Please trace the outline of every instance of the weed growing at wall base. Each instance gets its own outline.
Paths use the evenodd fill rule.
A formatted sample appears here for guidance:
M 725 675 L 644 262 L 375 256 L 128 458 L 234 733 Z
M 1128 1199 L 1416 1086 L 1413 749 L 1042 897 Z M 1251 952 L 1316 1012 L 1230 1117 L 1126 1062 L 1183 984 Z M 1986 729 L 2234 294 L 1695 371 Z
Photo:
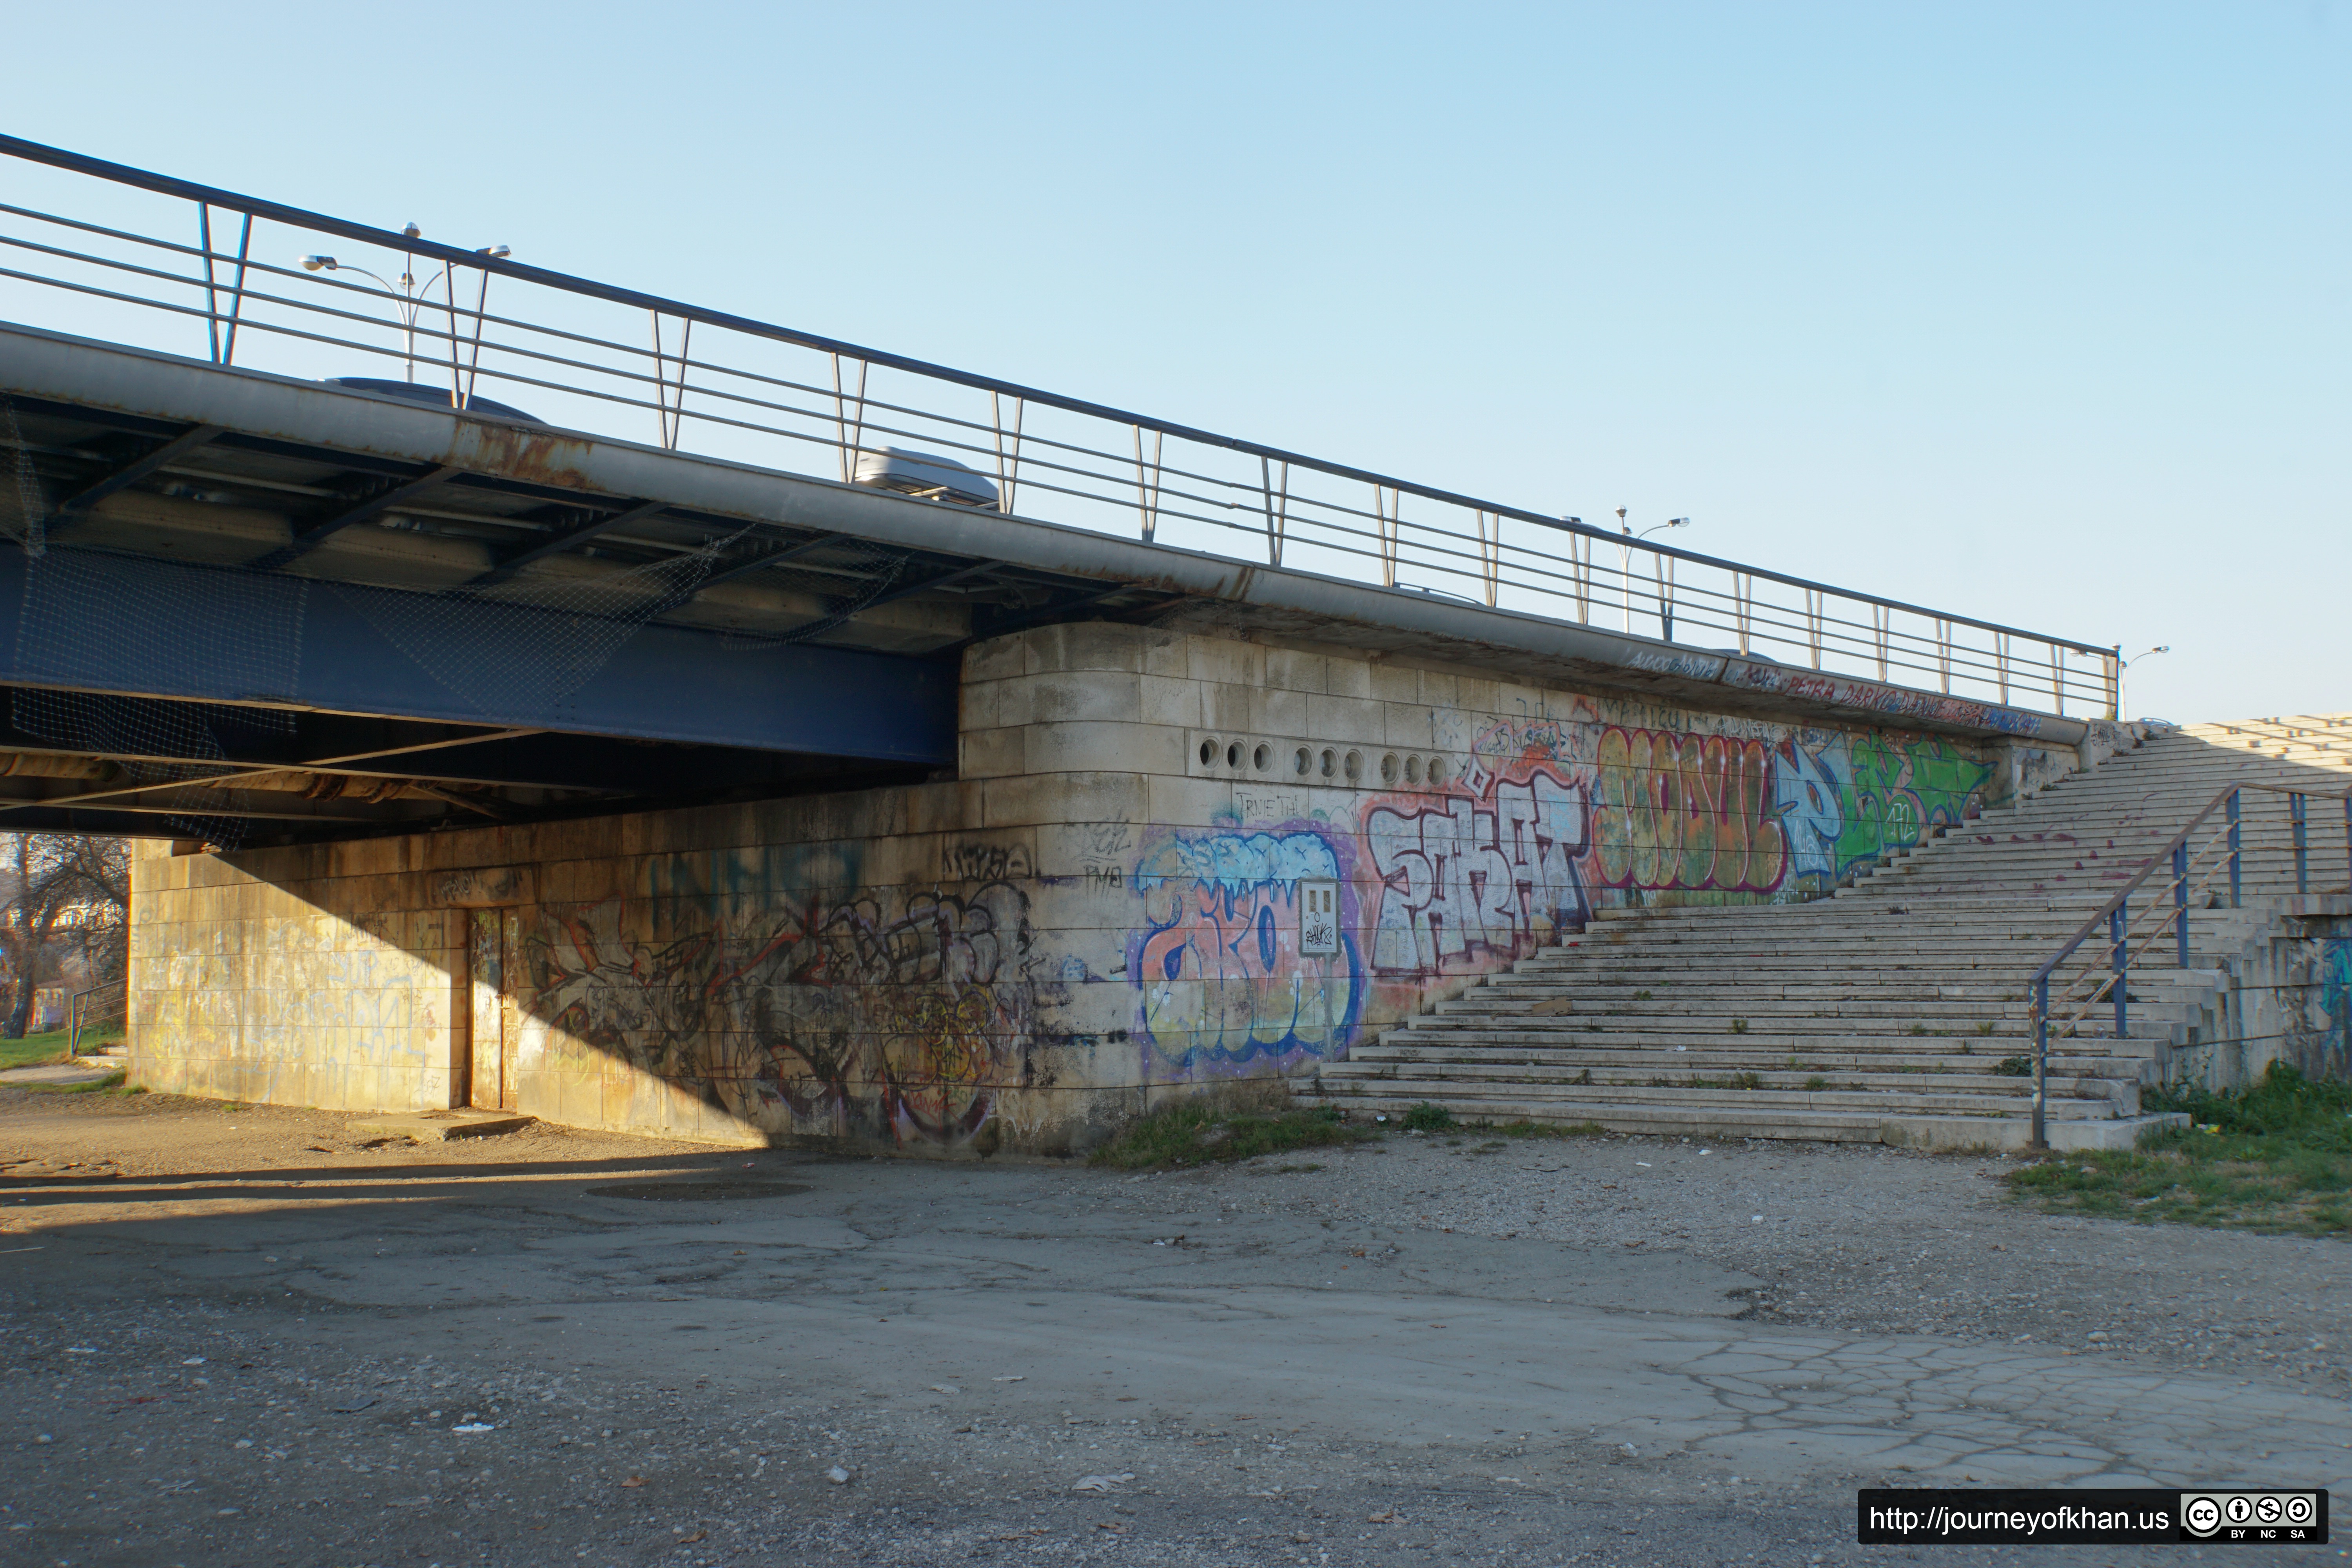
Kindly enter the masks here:
M 1370 1129 L 1348 1124 L 1336 1108 L 1267 1110 L 1237 1109 L 1205 1096 L 1165 1107 L 1134 1121 L 1091 1154 L 1092 1164 L 1122 1169 L 1167 1169 L 1239 1161 L 1300 1149 L 1363 1143 L 1378 1138 Z
M 114 1072 L 100 1079 L 78 1084 L 23 1084 L 12 1086 L 29 1092 L 51 1094 L 114 1093 L 145 1093 L 144 1086 L 126 1086 L 124 1072 Z
M 2295 1234 L 2338 1235 L 2352 1231 L 2352 1085 L 2308 1080 L 2289 1065 L 2274 1064 L 2254 1088 L 2234 1094 L 2187 1089 L 2148 1091 L 2144 1100 L 2150 1109 L 2187 1111 L 2195 1125 L 2154 1135 L 2135 1151 L 2060 1156 L 2012 1173 L 2006 1178 L 2013 1194 L 2048 1209 L 2150 1222 L 2164 1221 Z
M 1608 1136 L 1608 1130 L 1596 1122 L 1587 1121 L 1569 1124 L 1534 1121 L 1523 1119 L 1502 1124 L 1475 1123 L 1476 1131 L 1505 1138 L 1522 1139 L 1563 1139 Z

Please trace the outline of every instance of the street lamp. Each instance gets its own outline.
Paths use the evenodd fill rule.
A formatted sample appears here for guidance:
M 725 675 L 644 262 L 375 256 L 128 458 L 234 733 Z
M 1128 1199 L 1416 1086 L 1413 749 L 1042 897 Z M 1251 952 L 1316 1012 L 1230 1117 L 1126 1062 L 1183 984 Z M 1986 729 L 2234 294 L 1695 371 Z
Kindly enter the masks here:
M 354 272 L 373 281 L 393 299 L 403 326 L 405 380 L 414 385 L 417 317 L 435 281 L 442 283 L 445 307 L 451 316 L 451 353 L 454 383 L 457 353 L 453 273 L 452 266 L 446 261 L 437 279 L 429 276 L 421 287 L 414 277 L 412 251 L 396 283 L 367 268 L 339 261 L 333 255 L 317 254 L 303 257 L 299 265 L 309 272 Z M 478 248 L 476 254 L 493 259 L 510 256 L 510 246 L 499 245 Z M 412 239 L 421 237 L 420 227 L 413 222 L 404 226 L 403 235 Z M 483 293 L 486 300 L 488 272 L 484 272 Z M 478 300 L 478 321 L 482 303 Z M 453 384 L 453 405 L 457 399 Z
M 1631 607 L 1631 553 L 1633 543 L 1655 532 L 1689 526 L 1691 520 L 1687 517 L 1675 518 L 1636 533 L 1626 521 L 1628 509 L 1622 507 L 1615 510 L 1621 523 L 1621 581 L 1625 631 L 1632 634 Z M 1658 568 L 1660 614 L 1665 640 L 1671 641 L 1672 614 L 1668 597 L 1672 584 L 1670 557 L 1660 556 Z
M 2131 664 L 2153 656 L 2168 654 L 2171 651 L 2169 645 L 2158 645 L 2136 654 L 2127 658 L 2117 658 L 2117 721 L 2121 721 L 2127 716 L 2125 703 L 2124 673 Z

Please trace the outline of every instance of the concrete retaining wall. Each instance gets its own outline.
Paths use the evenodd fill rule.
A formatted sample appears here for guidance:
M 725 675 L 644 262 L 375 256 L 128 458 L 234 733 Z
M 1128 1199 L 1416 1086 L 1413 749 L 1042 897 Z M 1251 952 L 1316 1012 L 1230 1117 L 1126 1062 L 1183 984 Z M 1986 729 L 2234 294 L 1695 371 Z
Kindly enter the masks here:
M 436 1107 L 499 1096 L 556 1121 L 748 1141 L 814 1136 L 942 1152 L 1080 1147 L 1154 1097 L 1234 1075 L 1301 1071 L 1617 904 L 1801 900 L 1826 890 L 1932 829 L 2074 765 L 2074 753 L 1875 729 L 1771 723 L 1428 668 L 1116 625 L 1041 628 L 974 647 L 966 658 L 959 781 L 776 802 L 238 854 L 142 858 L 134 874 L 131 1023 L 136 1076 L 156 1089 L 358 1110 Z

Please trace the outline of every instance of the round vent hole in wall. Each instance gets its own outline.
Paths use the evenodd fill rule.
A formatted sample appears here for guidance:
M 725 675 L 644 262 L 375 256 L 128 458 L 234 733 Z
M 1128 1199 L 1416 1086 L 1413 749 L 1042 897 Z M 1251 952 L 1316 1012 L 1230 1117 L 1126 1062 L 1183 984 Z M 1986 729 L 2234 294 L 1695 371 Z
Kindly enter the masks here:
M 1320 756 L 1320 775 L 1327 778 L 1334 776 L 1336 772 L 1336 752 L 1332 750 L 1325 748 Z
M 1203 766 L 1213 765 L 1217 748 L 1217 744 L 1213 739 L 1204 739 L 1201 743 L 1199 750 L 1199 760 Z
M 1404 776 L 1408 784 L 1419 783 L 1422 772 L 1421 759 L 1416 755 L 1406 757 L 1404 764 Z
M 1241 765 L 1243 748 L 1239 741 L 1228 744 L 1225 754 L 1227 766 L 1237 768 Z
M 1270 769 L 1273 752 L 1270 745 L 1261 742 L 1256 745 L 1253 753 L 1253 765 L 1257 771 L 1264 772 Z
M 1310 750 L 1306 747 L 1298 747 L 1296 753 L 1295 763 L 1296 773 L 1303 777 L 1309 773 L 1313 764 Z
M 1346 753 L 1344 767 L 1345 775 L 1350 783 L 1360 781 L 1363 770 L 1362 755 L 1360 752 L 1351 750 Z

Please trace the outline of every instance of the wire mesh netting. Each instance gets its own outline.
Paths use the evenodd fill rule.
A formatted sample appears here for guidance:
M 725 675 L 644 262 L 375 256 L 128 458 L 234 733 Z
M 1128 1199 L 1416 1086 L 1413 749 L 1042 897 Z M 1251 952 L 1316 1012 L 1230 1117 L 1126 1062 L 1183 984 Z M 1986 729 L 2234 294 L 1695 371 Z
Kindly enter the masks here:
M 47 505 L 28 444 L 24 439 L 14 400 L 0 394 L 0 435 L 4 435 L 9 445 L 10 482 L 0 488 L 0 535 L 22 547 L 29 556 L 38 558 L 45 547 L 44 526 Z

